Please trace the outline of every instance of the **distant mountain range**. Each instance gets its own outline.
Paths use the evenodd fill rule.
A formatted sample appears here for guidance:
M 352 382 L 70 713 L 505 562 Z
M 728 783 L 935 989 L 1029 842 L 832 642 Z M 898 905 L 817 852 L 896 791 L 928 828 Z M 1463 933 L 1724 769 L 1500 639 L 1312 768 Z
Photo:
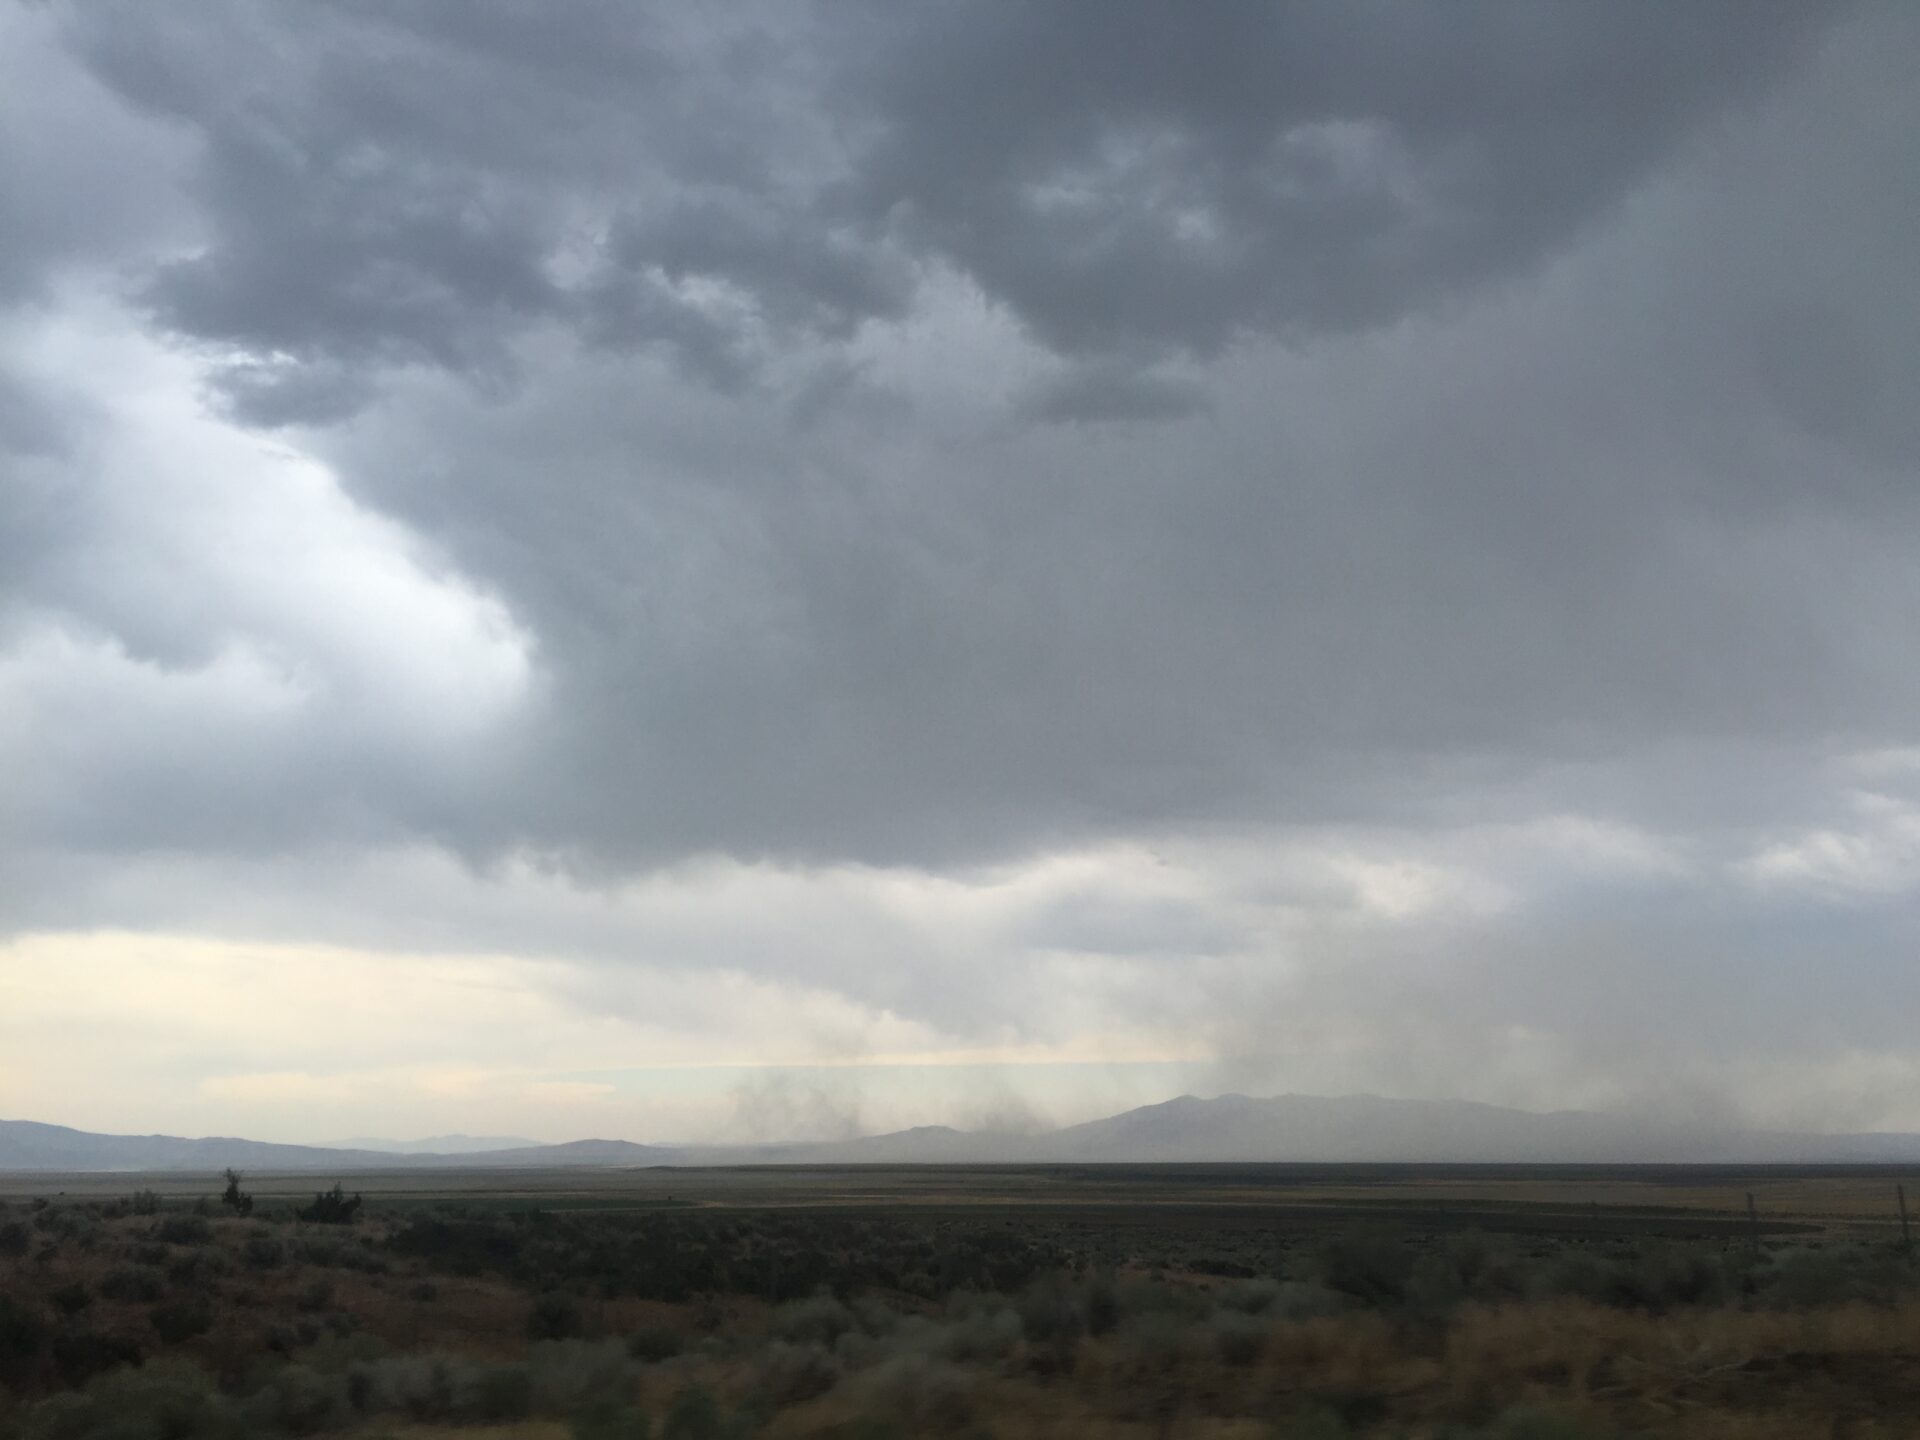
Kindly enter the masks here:
M 29 1121 L 0 1121 L 0 1171 L 98 1172 L 103 1171 L 217 1171 L 229 1167 L 254 1172 L 375 1170 L 459 1165 L 504 1166 L 588 1164 L 641 1165 L 671 1163 L 678 1151 L 618 1141 L 587 1140 L 560 1145 L 536 1145 L 480 1152 L 400 1153 L 382 1150 L 289 1145 L 227 1137 L 185 1138 L 160 1135 L 138 1136 L 104 1135 Z
M 330 1142 L 319 1148 L 383 1152 L 396 1154 L 464 1155 L 504 1150 L 537 1148 L 542 1142 L 518 1137 L 491 1137 L 450 1134 L 408 1141 L 362 1137 Z
M 1223 1095 L 1209 1100 L 1188 1096 L 1037 1135 L 961 1131 L 935 1125 L 845 1141 L 743 1146 L 661 1146 L 598 1138 L 553 1145 L 452 1135 L 419 1142 L 361 1141 L 340 1147 L 283 1145 L 242 1139 L 103 1135 L 28 1121 L 0 1121 L 0 1172 L 217 1171 L 228 1166 L 255 1172 L 500 1167 L 816 1164 L 1204 1162 L 1490 1163 L 1920 1163 L 1920 1135 L 1888 1133 L 1838 1134 L 1733 1129 L 1640 1120 L 1593 1112 L 1536 1113 L 1467 1102 L 1345 1097 Z

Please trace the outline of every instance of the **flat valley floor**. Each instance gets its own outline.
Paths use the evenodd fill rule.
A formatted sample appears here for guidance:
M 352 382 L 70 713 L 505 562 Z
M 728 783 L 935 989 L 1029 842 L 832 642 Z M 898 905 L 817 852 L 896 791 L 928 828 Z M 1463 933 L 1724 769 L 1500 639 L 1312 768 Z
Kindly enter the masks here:
M 755 1440 L 1070 1437 L 1195 1440 L 1911 1440 L 1920 1436 L 1920 1267 L 1901 1227 L 1901 1195 L 1920 1200 L 1920 1170 L 1873 1167 L 1232 1165 L 1228 1164 L 384 1170 L 245 1175 L 246 1213 L 221 1204 L 222 1177 L 206 1174 L 0 1175 L 0 1440 Z
M 1893 1238 L 1900 1234 L 1900 1192 L 1920 1225 L 1920 1168 L 1881 1166 L 1395 1165 L 1231 1164 L 1092 1164 L 676 1167 L 515 1169 L 409 1168 L 376 1171 L 251 1173 L 246 1183 L 262 1200 L 299 1197 L 336 1182 L 383 1210 L 445 1203 L 500 1209 L 605 1210 L 688 1207 L 754 1210 L 798 1207 L 921 1218 L 999 1211 L 1059 1219 L 1074 1215 L 1119 1224 L 1244 1224 L 1303 1230 L 1375 1222 L 1432 1230 L 1689 1236 L 1832 1233 Z M 217 1194 L 215 1178 L 201 1173 L 0 1173 L 0 1198 L 60 1197 L 101 1201 L 144 1187 L 171 1201 Z

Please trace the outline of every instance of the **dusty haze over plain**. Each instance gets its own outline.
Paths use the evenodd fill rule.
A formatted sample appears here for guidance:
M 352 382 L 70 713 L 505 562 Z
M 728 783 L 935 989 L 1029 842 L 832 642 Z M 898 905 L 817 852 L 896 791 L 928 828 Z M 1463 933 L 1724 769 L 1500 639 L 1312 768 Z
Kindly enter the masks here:
M 1920 9 L 1901 3 L 780 4 L 210 3 L 125 3 L 0 6 L 0 1115 L 91 1128 L 321 1141 L 343 1135 L 754 1140 L 827 1137 L 927 1122 L 1036 1128 L 1193 1091 L 1373 1092 L 1822 1128 L 1920 1130 L 1920 246 Z

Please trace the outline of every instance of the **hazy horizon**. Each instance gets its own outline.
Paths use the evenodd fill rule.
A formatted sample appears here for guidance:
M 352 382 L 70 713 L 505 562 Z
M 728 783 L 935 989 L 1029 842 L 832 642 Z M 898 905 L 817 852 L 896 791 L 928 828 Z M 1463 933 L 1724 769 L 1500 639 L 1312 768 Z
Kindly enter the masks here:
M 1253 1096 L 1223 1092 L 1167 1096 L 1121 1112 L 1054 1123 L 1032 1113 L 981 1116 L 975 1124 L 863 1125 L 857 1112 L 843 1113 L 824 1125 L 817 1115 L 793 1133 L 741 1136 L 736 1123 L 706 1134 L 561 1134 L 544 1137 L 369 1137 L 314 1142 L 284 1135 L 166 1136 L 138 1130 L 120 1135 L 78 1130 L 88 1141 L 300 1146 L 322 1152 L 378 1154 L 396 1162 L 461 1161 L 572 1146 L 635 1145 L 664 1157 L 649 1163 L 693 1166 L 756 1164 L 788 1152 L 803 1163 L 993 1163 L 1079 1160 L 1094 1163 L 1141 1161 L 1405 1164 L 1910 1164 L 1920 1160 L 1920 1134 L 1899 1131 L 1821 1132 L 1744 1127 L 1724 1116 L 1620 1111 L 1532 1111 L 1443 1098 L 1365 1094 Z M 167 1170 L 276 1163 L 242 1149 L 202 1151 L 195 1163 L 81 1147 L 67 1163 L 89 1171 L 105 1160 L 116 1170 Z M 0 1116 L 0 1172 L 49 1168 L 40 1145 L 54 1142 L 16 1129 L 25 1117 Z M 634 1164 L 623 1154 L 583 1149 L 567 1164 Z
M 1028 1141 L 1091 1123 L 1196 1101 L 1203 1105 L 1224 1101 L 1328 1103 L 1365 1102 L 1387 1108 L 1431 1105 L 1487 1110 L 1535 1119 L 1571 1116 L 1617 1123 L 1619 1136 L 1656 1140 L 1680 1136 L 1795 1134 L 1805 1136 L 1914 1138 L 1917 1133 L 1890 1128 L 1851 1130 L 1823 1126 L 1792 1130 L 1744 1122 L 1726 1111 L 1646 1108 L 1553 1111 L 1495 1105 L 1448 1096 L 1392 1096 L 1369 1092 L 1248 1094 L 1238 1091 L 1184 1091 L 1144 1100 L 1118 1111 L 1099 1111 L 1052 1118 L 1024 1104 L 1016 1110 L 981 1110 L 957 1116 L 955 1121 L 900 1120 L 901 1110 L 881 1110 L 869 1121 L 857 1105 L 835 1109 L 827 1091 L 805 1087 L 805 1075 L 778 1071 L 785 1094 L 767 1110 L 767 1071 L 754 1069 L 747 1072 L 759 1084 L 761 1109 L 749 1115 L 738 1088 L 728 1096 L 732 1108 L 709 1129 L 670 1133 L 556 1132 L 541 1136 L 483 1137 L 462 1134 L 311 1139 L 292 1134 L 180 1135 L 184 1139 L 223 1138 L 324 1149 L 385 1151 L 397 1155 L 460 1155 L 602 1140 L 671 1148 L 738 1150 L 756 1147 L 816 1146 L 930 1130 Z M 140 1126 L 124 1131 L 99 1131 L 46 1116 L 0 1115 L 0 1122 L 25 1120 L 89 1133 L 131 1137 L 169 1133 Z
M 671 6 L 52 2 L 0 9 L 0 1113 L 109 1133 L 802 1139 L 910 1128 L 1068 1125 L 1184 1093 L 1389 1094 L 1785 1129 L 1920 1132 L 1920 292 L 1915 289 L 1920 6 L 1880 3 L 1296 5 L 1199 11 L 1162 3 Z

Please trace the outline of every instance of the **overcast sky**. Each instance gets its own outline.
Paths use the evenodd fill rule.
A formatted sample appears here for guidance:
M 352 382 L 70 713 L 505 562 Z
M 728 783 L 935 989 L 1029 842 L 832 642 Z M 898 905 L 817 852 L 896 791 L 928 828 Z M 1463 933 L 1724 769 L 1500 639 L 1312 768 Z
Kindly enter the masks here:
M 1449 1096 L 1825 1127 L 1920 1128 L 1920 6 L 1801 3 L 857 3 L 742 5 L 88 2 L 0 4 L 0 1115 L 93 1127 L 299 1139 L 447 1132 L 721 1139 L 1080 1119 L 1185 1090 Z

